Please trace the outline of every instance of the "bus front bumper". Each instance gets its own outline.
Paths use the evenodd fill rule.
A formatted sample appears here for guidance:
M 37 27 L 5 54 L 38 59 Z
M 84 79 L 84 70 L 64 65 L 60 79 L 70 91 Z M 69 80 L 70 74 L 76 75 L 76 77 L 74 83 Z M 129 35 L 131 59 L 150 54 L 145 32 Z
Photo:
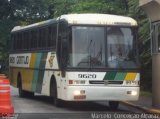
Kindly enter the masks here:
M 139 92 L 140 88 L 138 87 L 115 87 L 99 86 L 68 86 L 66 90 L 66 94 L 64 96 L 62 100 L 71 101 L 104 101 L 108 100 L 117 101 L 134 101 L 138 100 L 139 96 Z

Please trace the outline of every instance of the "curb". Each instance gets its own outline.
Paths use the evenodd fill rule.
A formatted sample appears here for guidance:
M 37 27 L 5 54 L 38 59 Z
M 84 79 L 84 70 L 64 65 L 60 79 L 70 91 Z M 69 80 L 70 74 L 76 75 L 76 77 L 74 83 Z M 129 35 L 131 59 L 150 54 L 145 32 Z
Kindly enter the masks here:
M 126 102 L 122 101 L 121 103 L 128 106 L 132 106 L 133 107 L 144 111 L 148 113 L 156 114 L 160 114 L 160 110 L 158 109 L 150 108 L 143 106 L 135 104 L 128 102 Z

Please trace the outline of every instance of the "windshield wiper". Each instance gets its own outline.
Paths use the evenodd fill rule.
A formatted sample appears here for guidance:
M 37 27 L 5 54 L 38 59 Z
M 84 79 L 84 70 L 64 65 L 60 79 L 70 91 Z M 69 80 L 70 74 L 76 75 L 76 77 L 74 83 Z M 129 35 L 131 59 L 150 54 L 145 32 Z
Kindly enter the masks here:
M 90 40 L 88 47 L 88 53 L 89 57 L 88 55 L 89 59 L 89 69 L 91 69 L 91 46 L 93 42 L 93 40 Z
M 112 60 L 112 56 L 113 54 L 112 49 L 112 45 L 110 43 L 110 52 L 111 62 Z
M 102 63 L 102 45 L 101 43 L 100 48 L 98 52 L 91 60 L 91 64 L 95 66 L 96 65 L 101 65 Z M 94 53 L 95 55 L 95 51 L 94 49 Z M 99 59 L 100 59 L 100 60 L 99 61 Z

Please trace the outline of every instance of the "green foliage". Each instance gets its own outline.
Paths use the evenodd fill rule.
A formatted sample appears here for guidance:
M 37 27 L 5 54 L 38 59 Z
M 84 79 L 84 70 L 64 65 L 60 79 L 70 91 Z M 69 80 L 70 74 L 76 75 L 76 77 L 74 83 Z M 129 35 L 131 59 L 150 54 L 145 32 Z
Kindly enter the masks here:
M 138 5 L 139 0 L 129 0 L 128 3 L 129 9 L 129 13 L 128 15 L 134 18 L 138 21 L 139 29 L 138 37 L 139 43 L 143 46 L 139 47 L 141 48 L 140 51 L 141 70 L 141 89 L 143 90 L 147 90 L 151 91 L 152 85 L 152 62 L 151 64 L 152 60 L 151 56 L 150 41 L 150 24 L 148 19 L 145 13 L 144 12 Z
M 71 7 L 71 11 L 74 13 L 104 13 L 107 8 L 107 6 L 102 2 L 97 1 L 99 0 L 89 0 L 87 1 L 79 0 L 77 3 L 72 6 Z
M 30 0 L 11 0 L 9 4 L 10 4 L 11 11 L 12 11 L 11 13 L 12 19 L 24 21 L 28 23 L 32 23 L 47 19 L 49 18 L 50 14 L 49 10 L 50 4 L 49 5 L 50 1 L 48 0 L 34 0 L 36 1 Z

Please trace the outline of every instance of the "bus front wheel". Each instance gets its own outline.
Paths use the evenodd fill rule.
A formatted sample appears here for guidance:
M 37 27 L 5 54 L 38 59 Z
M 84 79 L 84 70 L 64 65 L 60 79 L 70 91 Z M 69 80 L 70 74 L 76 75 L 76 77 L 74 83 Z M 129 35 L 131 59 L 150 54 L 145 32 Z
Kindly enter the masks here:
M 114 110 L 116 110 L 117 109 L 119 105 L 119 101 L 109 101 L 109 107 Z
M 58 100 L 57 87 L 56 81 L 52 81 L 51 88 L 51 95 L 53 99 L 54 102 L 53 102 L 56 107 L 62 107 L 63 105 L 62 106 L 62 102 L 59 98 Z

